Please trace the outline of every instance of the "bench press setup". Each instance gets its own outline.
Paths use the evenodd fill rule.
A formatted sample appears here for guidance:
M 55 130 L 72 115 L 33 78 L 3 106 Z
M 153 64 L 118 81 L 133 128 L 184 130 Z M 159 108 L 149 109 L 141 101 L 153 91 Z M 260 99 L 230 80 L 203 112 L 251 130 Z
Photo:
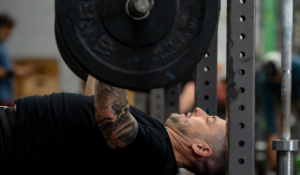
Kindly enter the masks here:
M 86 81 L 89 74 L 106 83 L 131 90 L 150 93 L 150 115 L 163 123 L 170 112 L 179 112 L 179 97 L 181 90 L 181 83 L 186 76 L 194 73 L 195 79 L 195 106 L 200 107 L 210 115 L 217 115 L 217 80 L 218 26 L 220 11 L 220 0 L 170 0 L 166 1 L 150 0 L 55 0 L 55 32 L 57 45 L 62 57 L 68 66 L 77 76 Z M 255 32 L 256 4 L 255 0 L 227 0 L 227 150 L 227 173 L 231 175 L 255 175 L 254 160 L 255 83 Z M 293 0 L 283 0 L 283 14 L 282 85 L 281 96 L 282 104 L 280 140 L 274 140 L 273 149 L 277 151 L 277 175 L 294 175 L 294 158 L 293 153 L 298 150 L 298 140 L 290 140 L 290 125 L 289 121 L 291 106 L 291 78 L 292 74 L 291 65 L 293 18 Z M 147 104 L 147 95 L 136 92 L 136 104 Z

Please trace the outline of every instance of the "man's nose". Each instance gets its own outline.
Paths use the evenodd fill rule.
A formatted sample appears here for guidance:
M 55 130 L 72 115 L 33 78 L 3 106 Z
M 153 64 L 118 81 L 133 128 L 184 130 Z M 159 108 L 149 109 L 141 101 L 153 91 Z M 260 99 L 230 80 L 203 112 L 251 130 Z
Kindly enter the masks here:
M 195 108 L 194 112 L 194 116 L 199 117 L 204 117 L 204 118 L 208 117 L 208 114 L 201 109 L 202 108 L 196 107 L 198 108 Z

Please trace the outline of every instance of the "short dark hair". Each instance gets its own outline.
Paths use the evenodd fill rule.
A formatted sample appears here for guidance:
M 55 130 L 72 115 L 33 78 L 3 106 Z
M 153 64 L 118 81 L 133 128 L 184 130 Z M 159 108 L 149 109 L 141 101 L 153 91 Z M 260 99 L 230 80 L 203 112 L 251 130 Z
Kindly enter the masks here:
M 220 130 L 219 130 L 213 135 L 209 135 L 205 136 L 205 140 L 211 148 L 213 153 L 212 154 L 212 155 L 204 159 L 203 162 L 202 161 L 205 170 L 203 171 L 202 169 L 201 175 L 225 175 L 226 173 L 226 164 L 227 166 L 226 159 L 226 135 Z
M 226 162 L 226 138 L 224 139 L 213 139 L 213 141 L 209 144 L 214 146 L 212 146 L 213 153 L 211 156 L 206 159 L 206 167 L 207 175 L 225 175 L 226 167 L 227 163 Z
M 14 20 L 7 15 L 3 14 L 0 14 L 0 27 L 6 27 L 13 28 L 14 26 Z

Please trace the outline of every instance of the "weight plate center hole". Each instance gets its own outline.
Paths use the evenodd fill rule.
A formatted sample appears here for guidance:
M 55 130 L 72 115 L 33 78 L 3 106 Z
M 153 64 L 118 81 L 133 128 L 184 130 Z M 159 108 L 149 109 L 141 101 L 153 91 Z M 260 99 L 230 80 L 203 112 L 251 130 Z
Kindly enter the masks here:
M 140 20 L 144 19 L 150 14 L 150 10 L 151 10 L 154 4 L 154 0 L 128 0 L 126 4 L 126 8 L 127 14 L 131 17 L 136 20 Z

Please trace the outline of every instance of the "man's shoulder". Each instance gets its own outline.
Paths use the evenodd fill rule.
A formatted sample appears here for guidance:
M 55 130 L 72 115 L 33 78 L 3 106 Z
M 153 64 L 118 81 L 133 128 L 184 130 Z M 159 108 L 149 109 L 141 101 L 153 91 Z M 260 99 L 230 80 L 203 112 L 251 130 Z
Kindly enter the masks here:
M 143 112 L 137 108 L 133 106 L 130 106 L 130 113 L 134 116 L 138 123 L 146 127 L 155 129 L 156 130 L 162 134 L 167 134 L 167 132 L 164 126 L 164 124 L 144 112 Z
M 83 106 L 87 105 L 89 106 L 93 106 L 94 102 L 94 96 L 88 96 L 78 93 L 70 93 L 62 92 L 60 93 L 53 93 L 50 95 L 46 95 L 43 97 L 50 100 L 54 103 L 59 103 L 57 104 L 63 103 L 69 106 L 73 105 L 77 106 L 75 105 Z
M 94 99 L 94 96 L 87 96 L 80 93 L 73 93 L 65 92 L 61 92 L 59 93 L 53 93 L 49 95 L 43 95 L 46 96 L 51 96 L 55 98 L 58 97 L 66 97 L 75 98 L 90 99 Z
M 122 163 L 134 164 L 138 167 L 148 171 L 141 173 L 144 174 L 177 174 L 178 168 L 176 162 L 175 156 L 173 150 L 172 144 L 167 131 L 165 127 L 161 122 L 142 111 L 133 106 L 130 106 L 130 112 L 135 118 L 138 123 L 138 131 L 137 136 L 133 142 L 129 146 L 122 150 L 119 150 L 118 155 L 121 152 L 122 155 L 120 159 Z M 130 170 L 131 174 L 141 174 L 139 170 L 135 171 Z
M 24 105 L 28 106 L 29 107 L 38 106 L 40 107 L 45 106 L 45 107 L 51 104 L 53 106 L 58 106 L 65 105 L 70 107 L 76 105 L 78 106 L 86 104 L 89 106 L 93 104 L 94 102 L 94 97 L 92 96 L 86 96 L 81 94 L 73 93 L 67 93 L 61 92 L 63 93 L 56 93 L 48 94 L 41 96 L 35 95 L 37 96 L 30 96 L 22 98 L 17 99 L 16 102 L 17 106 Z
M 46 98 L 61 98 L 70 97 L 77 98 L 90 99 L 94 99 L 94 96 L 86 96 L 82 94 L 78 93 L 72 93 L 63 92 L 59 93 L 55 93 L 42 95 L 29 96 L 21 98 L 19 99 L 31 99 Z
M 141 142 L 147 143 L 148 144 L 143 146 L 145 147 L 149 147 L 149 149 L 157 149 L 160 155 L 167 154 L 169 155 L 170 151 L 173 153 L 172 147 L 168 132 L 167 131 L 163 123 L 162 123 L 156 119 L 145 113 L 141 111 L 136 108 L 131 106 L 130 111 L 131 113 L 135 118 L 138 123 L 138 136 L 136 137 L 136 141 Z

